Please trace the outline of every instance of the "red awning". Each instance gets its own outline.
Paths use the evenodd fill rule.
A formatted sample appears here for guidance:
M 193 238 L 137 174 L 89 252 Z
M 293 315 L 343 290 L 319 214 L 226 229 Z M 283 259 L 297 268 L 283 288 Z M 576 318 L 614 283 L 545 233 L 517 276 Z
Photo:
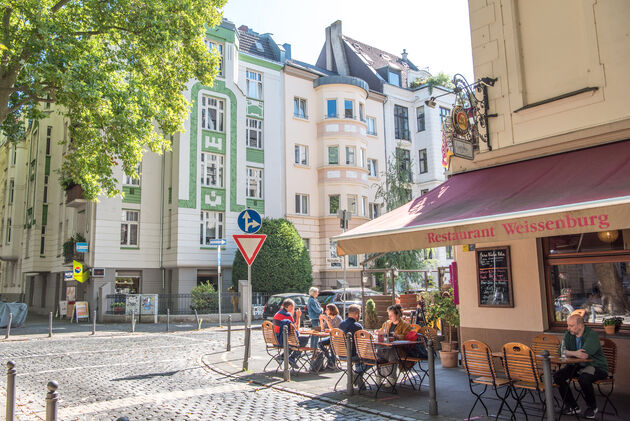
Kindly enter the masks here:
M 357 254 L 426 248 L 457 244 L 466 244 L 609 230 L 630 227 L 630 140 L 456 175 L 439 186 L 403 206 L 336 237 L 340 254 Z

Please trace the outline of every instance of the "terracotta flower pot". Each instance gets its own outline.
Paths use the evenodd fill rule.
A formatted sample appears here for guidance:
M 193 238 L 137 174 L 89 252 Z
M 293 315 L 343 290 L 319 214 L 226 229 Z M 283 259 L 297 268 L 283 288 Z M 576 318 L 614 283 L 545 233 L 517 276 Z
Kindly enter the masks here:
M 615 333 L 615 325 L 605 325 L 604 328 L 606 334 L 609 335 L 614 335 Z
M 457 367 L 458 361 L 458 356 L 459 352 L 456 350 L 454 351 L 440 351 L 440 357 L 442 365 L 442 367 L 447 368 L 453 368 Z
M 453 351 L 457 351 L 457 342 L 453 341 L 454 342 L 442 342 L 441 345 L 441 350 L 444 351 L 448 352 Z

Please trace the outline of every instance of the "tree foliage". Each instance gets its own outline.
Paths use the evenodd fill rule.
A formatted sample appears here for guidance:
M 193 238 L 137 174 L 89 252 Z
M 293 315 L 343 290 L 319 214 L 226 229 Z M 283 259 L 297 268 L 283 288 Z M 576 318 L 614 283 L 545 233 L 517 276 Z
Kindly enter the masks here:
M 12 141 L 21 141 L 25 132 L 25 120 L 43 118 L 42 103 L 51 102 L 70 120 L 70 148 L 62 167 L 61 182 L 81 184 L 86 197 L 94 199 L 100 192 L 111 196 L 118 193 L 117 183 L 113 176 L 113 167 L 120 162 L 125 173 L 136 177 L 135 169 L 146 149 L 157 152 L 170 148 L 170 135 L 183 129 L 182 122 L 189 112 L 189 103 L 184 96 L 185 84 L 194 77 L 207 85 L 212 85 L 219 61 L 205 46 L 204 39 L 207 25 L 213 26 L 219 24 L 224 0 L 193 1 L 189 0 L 3 0 L 1 13 L 3 29 L 0 68 L 0 122 L 2 131 Z
M 452 90 L 454 87 L 451 76 L 442 72 L 440 72 L 435 75 L 430 76 L 426 78 L 418 78 L 410 84 L 410 88 L 414 89 L 415 88 L 427 84 L 429 94 L 432 94 L 434 87 L 439 86 L 447 88 Z
M 252 281 L 253 291 L 274 293 L 291 292 L 306 292 L 312 284 L 312 267 L 309 254 L 301 238 L 292 223 L 285 219 L 272 219 L 264 218 L 262 227 L 258 233 L 267 235 L 266 241 L 257 256 L 252 266 Z M 238 280 L 247 279 L 247 264 L 238 251 L 234 258 L 232 274 L 233 284 L 237 286 Z

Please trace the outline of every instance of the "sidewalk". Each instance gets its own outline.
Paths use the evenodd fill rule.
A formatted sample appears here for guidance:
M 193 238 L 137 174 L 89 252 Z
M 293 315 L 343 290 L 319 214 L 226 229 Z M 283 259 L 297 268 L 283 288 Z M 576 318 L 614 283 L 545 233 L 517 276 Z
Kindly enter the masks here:
M 397 419 L 418 419 L 423 420 L 432 419 L 461 420 L 466 419 L 475 399 L 469 388 L 467 376 L 463 368 L 445 369 L 441 367 L 440 359 L 436 359 L 436 387 L 439 416 L 429 416 L 429 400 L 428 377 L 424 381 L 420 391 L 413 390 L 408 386 L 400 387 L 397 394 L 380 391 L 376 401 L 372 391 L 363 392 L 349 397 L 345 392 L 346 384 L 345 376 L 338 386 L 337 393 L 332 389 L 342 373 L 328 370 L 318 374 L 292 374 L 290 383 L 284 382 L 281 369 L 276 375 L 274 361 L 269 365 L 267 374 L 262 371 L 269 358 L 265 351 L 261 333 L 257 331 L 252 331 L 252 356 L 249 363 L 249 372 L 242 371 L 243 355 L 244 347 L 232 348 L 232 352 L 223 352 L 205 355 L 203 359 L 204 364 L 226 375 L 234 376 L 246 381 L 265 386 L 278 388 L 318 399 L 354 406 L 372 411 L 380 415 Z M 494 394 L 490 388 L 484 396 L 484 402 L 488 408 L 490 417 L 486 417 L 483 407 L 478 403 L 470 419 L 493 419 L 499 409 L 500 401 L 496 399 Z M 607 413 L 605 419 L 609 421 L 621 421 L 630 410 L 628 398 L 614 393 L 613 401 L 619 411 L 619 418 Z M 509 419 L 510 412 L 504 409 L 499 419 Z M 528 410 L 528 414 L 533 418 L 540 417 L 541 413 Z M 599 404 L 600 410 L 603 406 L 603 399 Z M 525 418 L 519 412 L 519 418 Z M 527 401 L 532 401 L 528 396 Z

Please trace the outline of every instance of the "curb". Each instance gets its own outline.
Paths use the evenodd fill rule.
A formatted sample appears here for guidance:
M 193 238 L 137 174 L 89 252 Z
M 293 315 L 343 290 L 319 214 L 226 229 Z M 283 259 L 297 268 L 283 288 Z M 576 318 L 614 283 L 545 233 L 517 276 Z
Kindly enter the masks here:
M 391 413 L 363 407 L 355 404 L 339 401 L 329 398 L 316 395 L 306 392 L 302 392 L 282 386 L 270 385 L 260 381 L 254 380 L 247 380 L 248 383 L 300 396 L 334 405 L 342 406 L 354 410 L 372 415 L 378 416 L 392 420 L 403 421 L 416 421 L 418 418 L 406 417 Z M 201 357 L 201 363 L 208 369 L 217 373 L 223 376 L 238 380 L 244 382 L 240 377 L 229 373 L 204 361 L 205 355 Z

